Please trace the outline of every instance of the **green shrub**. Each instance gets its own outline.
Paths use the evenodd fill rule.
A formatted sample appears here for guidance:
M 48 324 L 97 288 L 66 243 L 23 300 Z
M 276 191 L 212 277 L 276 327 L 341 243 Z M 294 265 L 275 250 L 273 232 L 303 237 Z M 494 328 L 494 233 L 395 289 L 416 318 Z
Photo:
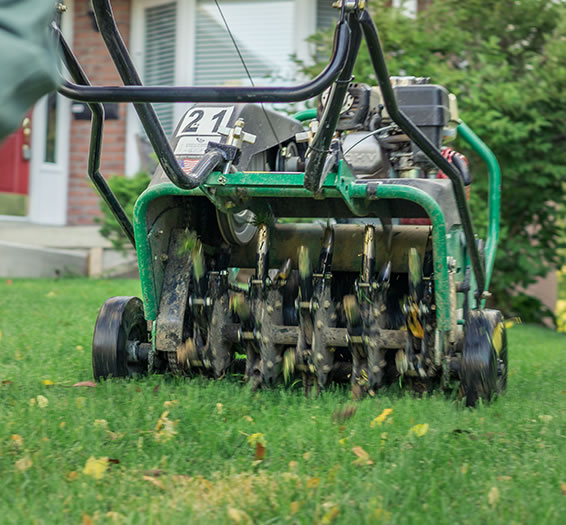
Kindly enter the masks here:
M 133 219 L 133 211 L 136 200 L 149 184 L 151 178 L 146 172 L 141 172 L 132 177 L 116 176 L 110 177 L 107 182 L 130 219 Z M 115 249 L 122 251 L 129 247 L 129 242 L 109 208 L 103 200 L 100 200 L 100 206 L 103 213 L 103 217 L 97 221 L 101 223 L 100 231 L 101 235 L 110 240 Z

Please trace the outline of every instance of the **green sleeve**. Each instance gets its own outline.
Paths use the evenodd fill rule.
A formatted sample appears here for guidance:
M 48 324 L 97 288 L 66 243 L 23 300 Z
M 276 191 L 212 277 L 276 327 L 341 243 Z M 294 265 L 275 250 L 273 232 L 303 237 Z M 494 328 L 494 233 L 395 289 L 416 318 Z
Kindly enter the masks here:
M 58 78 L 55 43 L 50 34 L 49 25 L 54 13 L 54 2 L 50 0 L 0 0 L 0 141 L 18 128 L 27 112 L 39 98 L 57 88 Z

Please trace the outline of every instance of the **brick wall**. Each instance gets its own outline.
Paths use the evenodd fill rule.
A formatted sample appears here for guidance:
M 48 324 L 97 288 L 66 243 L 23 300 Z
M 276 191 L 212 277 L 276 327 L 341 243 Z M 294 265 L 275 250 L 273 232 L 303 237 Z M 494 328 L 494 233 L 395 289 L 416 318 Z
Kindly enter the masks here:
M 67 221 L 69 225 L 77 225 L 92 224 L 95 217 L 100 215 L 98 194 L 91 187 L 87 173 L 87 164 L 90 133 L 90 121 L 73 120 L 71 126 Z M 91 0 L 74 0 L 74 36 L 73 49 L 92 84 L 107 85 L 119 85 L 121 82 L 99 33 L 94 30 L 91 17 L 87 14 Z M 101 171 L 107 179 L 110 175 L 125 173 L 126 105 L 121 104 L 119 110 L 119 119 L 105 121 L 102 154 Z M 112 5 L 114 13 L 124 40 L 128 44 L 130 28 L 130 0 L 113 0 Z

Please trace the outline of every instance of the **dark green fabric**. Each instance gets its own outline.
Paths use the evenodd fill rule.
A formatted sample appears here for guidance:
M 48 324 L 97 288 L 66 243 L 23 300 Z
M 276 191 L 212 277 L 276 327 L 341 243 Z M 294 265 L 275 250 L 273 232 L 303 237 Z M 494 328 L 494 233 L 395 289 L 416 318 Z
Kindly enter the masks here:
M 56 89 L 58 80 L 57 65 L 54 41 L 49 32 L 49 24 L 53 17 L 55 4 L 53 0 L 0 0 L 0 141 L 19 127 L 26 113 L 40 97 Z

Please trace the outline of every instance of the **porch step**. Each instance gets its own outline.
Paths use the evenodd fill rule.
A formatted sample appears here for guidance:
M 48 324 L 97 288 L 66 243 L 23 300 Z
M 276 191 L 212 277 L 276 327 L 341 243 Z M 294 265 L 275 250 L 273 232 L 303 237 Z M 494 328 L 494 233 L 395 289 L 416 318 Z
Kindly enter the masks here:
M 42 246 L 24 244 L 5 241 L 0 241 L 0 278 L 34 278 L 39 277 L 50 278 L 80 276 L 103 277 L 138 277 L 135 253 L 122 254 L 112 250 L 106 250 L 101 247 L 71 250 L 50 248 Z

